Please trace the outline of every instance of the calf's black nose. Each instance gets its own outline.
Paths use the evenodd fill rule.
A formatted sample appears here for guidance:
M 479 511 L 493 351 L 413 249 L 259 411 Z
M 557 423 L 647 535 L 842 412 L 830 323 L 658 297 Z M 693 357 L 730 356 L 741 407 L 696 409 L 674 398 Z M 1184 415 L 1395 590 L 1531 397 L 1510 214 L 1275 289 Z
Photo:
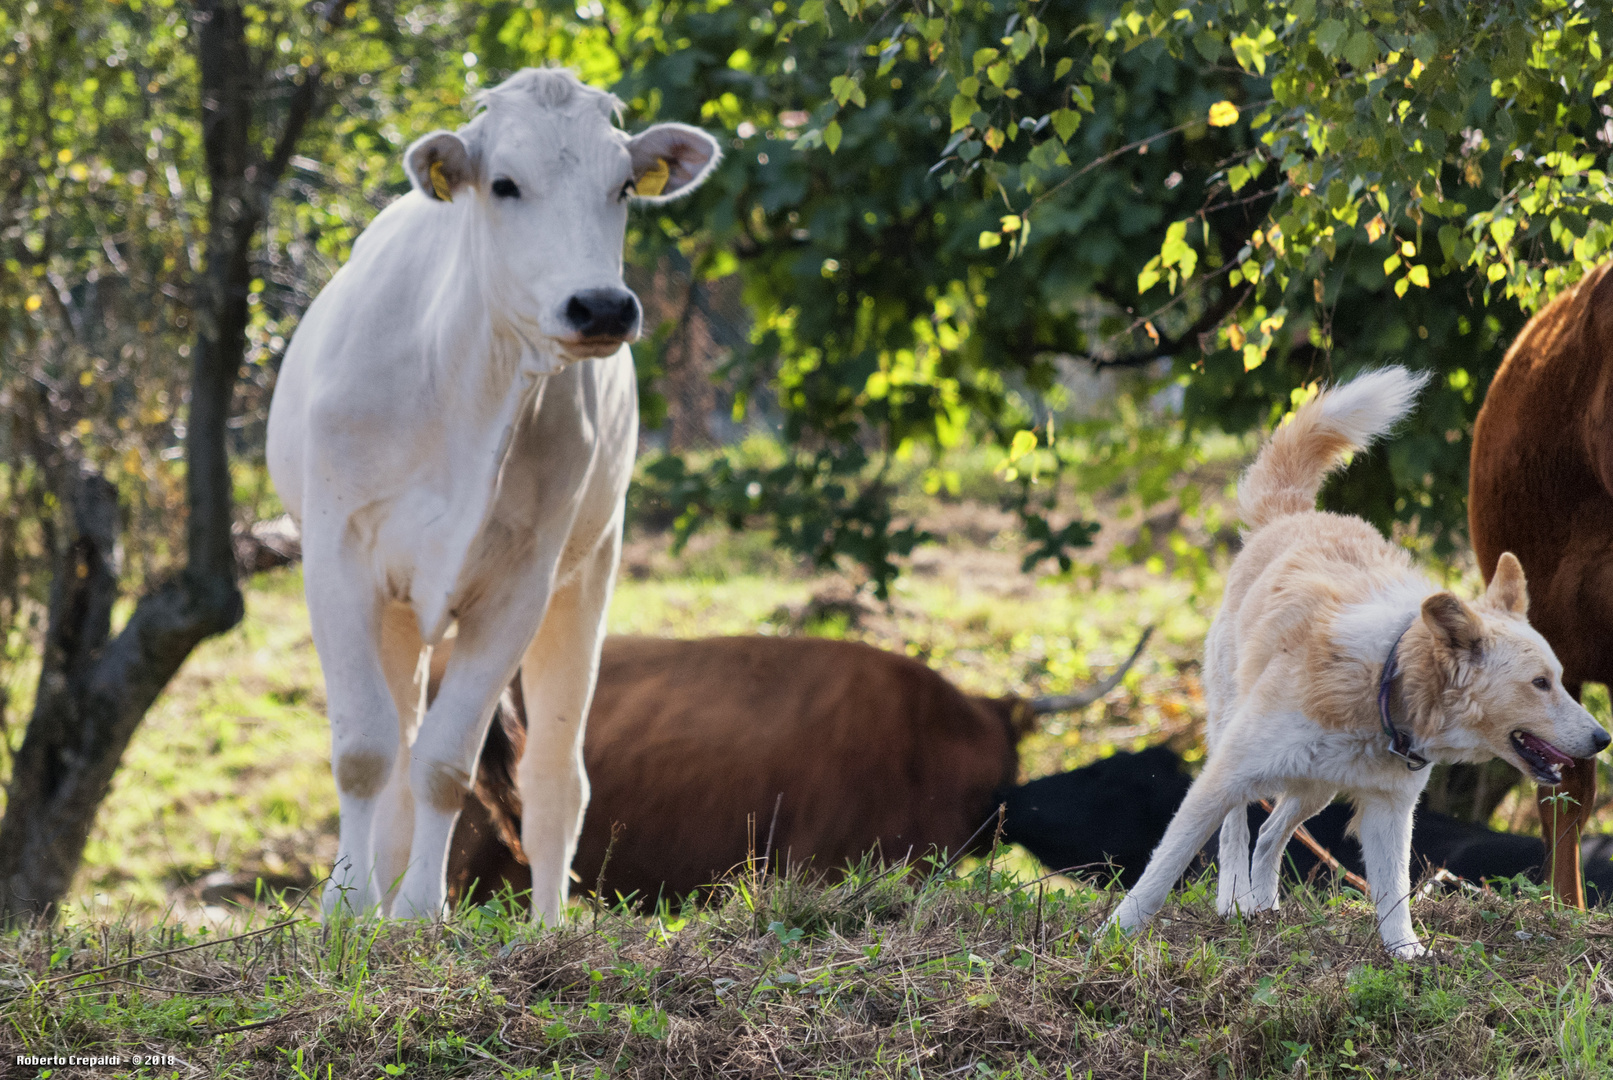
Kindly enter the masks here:
M 636 334 L 641 315 L 638 299 L 631 291 L 618 288 L 598 288 L 579 291 L 568 300 L 564 311 L 565 319 L 580 336 L 587 338 L 629 338 Z
M 1598 727 L 1593 740 L 1595 748 L 1598 753 L 1607 748 L 1613 741 L 1613 735 L 1611 735 L 1604 729 Z

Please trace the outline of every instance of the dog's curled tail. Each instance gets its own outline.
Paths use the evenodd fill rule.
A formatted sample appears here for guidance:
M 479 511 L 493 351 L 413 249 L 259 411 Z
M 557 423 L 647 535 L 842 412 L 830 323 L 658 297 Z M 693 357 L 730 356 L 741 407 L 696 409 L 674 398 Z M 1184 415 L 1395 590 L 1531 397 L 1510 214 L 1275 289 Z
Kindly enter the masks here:
M 1362 449 L 1384 434 L 1411 410 L 1417 394 L 1429 376 L 1425 373 L 1415 374 L 1402 367 L 1392 366 L 1362 374 L 1348 383 L 1325 390 L 1299 408 L 1274 432 L 1239 484 L 1239 510 L 1246 529 L 1255 530 L 1281 516 L 1314 509 L 1323 480 L 1345 453 Z

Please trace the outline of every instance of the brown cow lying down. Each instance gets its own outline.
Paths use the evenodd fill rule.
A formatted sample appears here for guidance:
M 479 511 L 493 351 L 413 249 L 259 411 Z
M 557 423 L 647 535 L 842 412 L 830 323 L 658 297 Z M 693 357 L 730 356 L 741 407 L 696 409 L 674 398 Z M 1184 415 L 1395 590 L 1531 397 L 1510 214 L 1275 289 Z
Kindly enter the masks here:
M 891 860 L 965 848 L 997 807 L 997 793 L 1017 780 L 1017 744 L 1041 714 L 1083 707 L 1115 686 L 1148 640 L 1146 633 L 1130 660 L 1101 684 L 1080 694 L 1034 700 L 969 696 L 917 660 L 857 643 L 815 638 L 734 637 L 687 641 L 608 637 L 586 730 L 585 757 L 592 794 L 572 870 L 586 887 L 606 895 L 682 896 L 714 881 L 754 853 L 832 873 L 873 850 Z M 519 808 L 512 777 L 525 731 L 517 681 L 499 711 L 451 847 L 448 875 L 451 893 L 483 898 L 509 880 L 523 891 L 530 876 L 518 860 Z
M 1003 839 L 1026 847 L 1046 867 L 1108 883 L 1113 877 L 1128 890 L 1141 874 L 1191 783 L 1179 758 L 1166 747 L 1159 746 L 1137 753 L 1117 753 L 1090 766 L 1007 788 L 992 797 L 1004 806 Z M 1413 878 L 1440 867 L 1474 883 L 1522 875 L 1539 882 L 1545 851 L 1540 838 L 1495 832 L 1480 825 L 1419 809 L 1415 817 L 1412 840 Z M 465 896 L 472 877 L 480 879 L 469 898 L 480 903 L 507 884 L 520 894 L 528 875 L 512 853 L 521 850 L 513 838 L 502 844 L 488 826 L 489 814 L 480 801 L 469 805 L 463 819 L 473 831 L 455 835 L 456 895 Z M 1346 834 L 1351 808 L 1337 802 L 1305 823 L 1309 833 L 1357 875 L 1365 872 L 1358 843 Z M 1613 836 L 1587 839 L 1584 852 L 1585 878 L 1593 903 L 1606 905 L 1613 897 Z M 1290 884 L 1330 873 L 1297 837 L 1289 842 L 1283 871 Z M 684 895 L 718 876 L 693 876 L 676 883 L 686 887 L 644 890 L 639 899 Z M 508 763 L 513 745 L 502 726 L 493 737 L 500 747 L 490 756 Z M 1214 860 L 1216 843 L 1213 837 L 1191 874 L 1201 873 Z M 1267 813 L 1257 805 L 1248 808 L 1250 832 L 1257 832 Z M 520 716 L 512 706 L 503 716 L 520 739 Z M 577 869 L 598 875 L 598 862 L 578 856 Z M 518 821 L 519 807 L 505 804 L 497 809 L 505 820 Z M 668 875 L 677 874 L 680 862 L 670 850 L 663 864 Z M 994 825 L 994 808 L 983 819 Z
M 1605 263 L 1537 314 L 1520 333 L 1497 372 L 1475 424 L 1470 473 L 1469 520 L 1473 546 L 1486 581 L 1493 575 L 1502 551 L 1514 551 L 1529 583 L 1529 619 L 1563 663 L 1562 682 L 1577 699 L 1586 680 L 1613 684 L 1613 274 Z M 1551 879 L 1559 899 L 1583 908 L 1578 852 L 1580 833 L 1595 803 L 1596 763 L 1582 759 L 1563 768 L 1561 785 L 1538 789 L 1543 833 L 1560 838 Z

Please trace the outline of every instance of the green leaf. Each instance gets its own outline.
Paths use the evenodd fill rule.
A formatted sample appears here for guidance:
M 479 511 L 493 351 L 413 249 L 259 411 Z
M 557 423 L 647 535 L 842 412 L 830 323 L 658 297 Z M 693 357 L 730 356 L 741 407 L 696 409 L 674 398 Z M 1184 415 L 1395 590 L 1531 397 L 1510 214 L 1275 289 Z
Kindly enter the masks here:
M 823 130 L 823 141 L 833 155 L 842 141 L 842 130 L 837 121 L 831 121 Z
M 979 234 L 978 243 L 980 249 L 985 250 L 997 247 L 1002 243 L 1002 237 L 999 232 L 989 231 L 983 231 Z
M 1242 165 L 1237 165 L 1228 170 L 1227 177 L 1230 188 L 1235 193 L 1248 183 L 1251 178 L 1250 170 Z
M 1063 79 L 1068 73 L 1073 65 L 1073 58 L 1066 57 L 1059 60 L 1055 68 L 1054 76 L 1055 80 Z
M 1211 63 L 1217 63 L 1226 53 L 1226 47 L 1220 38 L 1207 31 L 1201 31 L 1192 38 L 1194 47 L 1205 60 Z
M 1327 19 L 1315 31 L 1315 43 L 1327 57 L 1332 58 L 1338 56 L 1348 35 L 1348 26 L 1342 21 L 1335 19 Z
M 1372 66 L 1379 56 L 1379 46 L 1376 38 L 1369 32 L 1362 30 L 1351 35 L 1344 47 L 1344 58 L 1360 72 Z
M 1000 54 L 998 49 L 992 48 L 982 48 L 975 52 L 972 59 L 974 72 L 978 72 L 994 61 Z
M 970 126 L 971 117 L 977 109 L 975 98 L 959 94 L 954 96 L 950 104 L 951 131 L 955 132 Z
M 1438 239 L 1443 253 L 1447 261 L 1454 261 L 1456 256 L 1457 243 L 1460 237 L 1460 232 L 1454 225 L 1445 224 L 1438 230 Z
M 1071 109 L 1057 109 L 1051 115 L 1051 122 L 1058 137 L 1061 142 L 1067 142 L 1075 133 L 1081 125 L 1082 118 L 1079 113 Z
M 1157 256 L 1144 270 L 1139 273 L 1137 281 L 1137 289 L 1140 294 L 1145 293 L 1160 281 L 1161 275 L 1157 268 L 1158 262 Z
M 827 28 L 829 24 L 824 0 L 806 0 L 800 7 L 798 16 L 801 21 L 807 23 L 820 23 Z
M 1012 75 L 1014 65 L 1010 62 L 1005 60 L 994 64 L 987 70 L 987 75 L 992 84 L 1000 88 L 1005 87 Z

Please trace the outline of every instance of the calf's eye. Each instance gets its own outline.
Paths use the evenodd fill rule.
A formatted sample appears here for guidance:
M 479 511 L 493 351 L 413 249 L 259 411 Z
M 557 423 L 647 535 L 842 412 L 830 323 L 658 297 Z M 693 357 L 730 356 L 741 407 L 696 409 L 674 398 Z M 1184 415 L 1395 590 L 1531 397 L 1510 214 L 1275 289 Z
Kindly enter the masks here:
M 1543 691 L 1549 689 L 1550 683 L 1548 679 L 1544 677 L 1537 677 L 1532 680 L 1532 685 L 1536 688 Z
M 493 195 L 502 198 L 514 198 L 519 197 L 520 193 L 519 189 L 515 182 L 508 178 L 498 178 L 492 183 L 491 188 Z
M 624 201 L 634 194 L 636 186 L 634 180 L 630 178 L 624 183 L 617 196 L 619 202 Z

